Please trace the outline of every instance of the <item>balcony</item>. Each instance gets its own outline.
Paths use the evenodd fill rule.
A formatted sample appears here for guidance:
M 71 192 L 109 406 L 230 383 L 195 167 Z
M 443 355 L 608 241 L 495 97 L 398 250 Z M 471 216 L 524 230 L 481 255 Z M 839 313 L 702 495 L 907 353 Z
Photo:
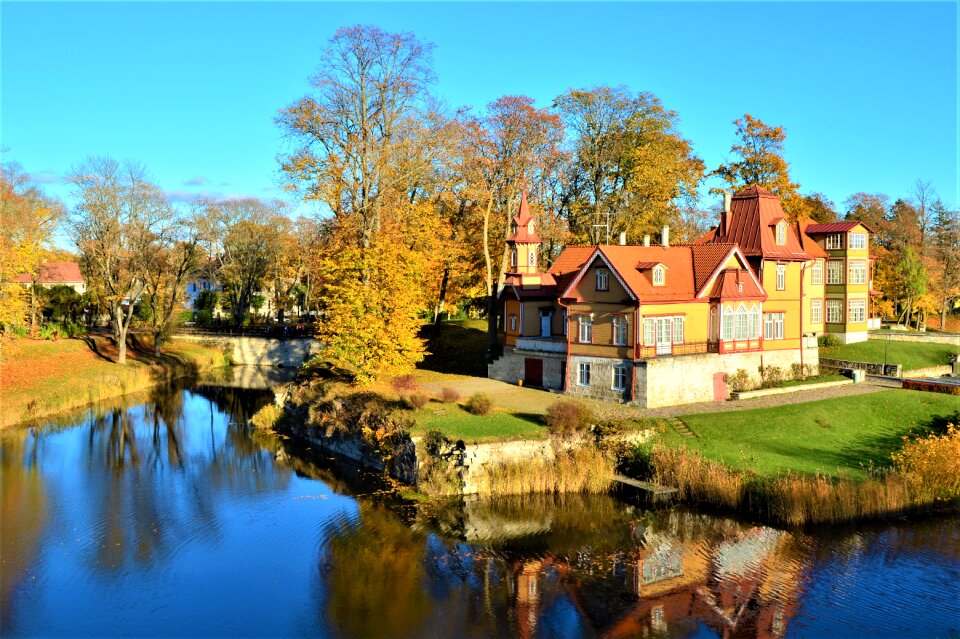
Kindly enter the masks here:
M 715 341 L 705 341 L 701 342 L 689 342 L 678 344 L 665 344 L 646 346 L 637 346 L 636 351 L 636 359 L 650 359 L 658 357 L 678 356 L 720 352 L 720 343 Z
M 561 354 L 565 354 L 567 350 L 566 338 L 557 339 L 542 337 L 517 337 L 514 349 L 520 351 Z

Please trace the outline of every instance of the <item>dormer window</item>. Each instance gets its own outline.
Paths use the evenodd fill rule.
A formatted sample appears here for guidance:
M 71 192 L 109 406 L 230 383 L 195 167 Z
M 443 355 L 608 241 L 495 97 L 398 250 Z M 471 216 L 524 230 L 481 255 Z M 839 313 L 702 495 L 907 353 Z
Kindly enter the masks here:
M 665 282 L 665 267 L 662 265 L 658 265 L 653 269 L 653 273 L 652 277 L 654 286 L 663 286 Z
M 605 291 L 609 290 L 609 273 L 607 269 L 603 268 L 597 268 L 596 271 L 596 291 Z
M 782 220 L 776 225 L 776 244 L 781 246 L 786 244 L 786 222 Z

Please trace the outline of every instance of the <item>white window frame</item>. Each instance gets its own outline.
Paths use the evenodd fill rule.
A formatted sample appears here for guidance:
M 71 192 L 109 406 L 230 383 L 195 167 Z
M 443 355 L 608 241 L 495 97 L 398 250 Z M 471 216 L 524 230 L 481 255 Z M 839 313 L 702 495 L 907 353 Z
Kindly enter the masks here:
M 850 299 L 848 302 L 848 323 L 862 323 L 866 322 L 866 299 Z
M 862 285 L 867 283 L 867 264 L 865 260 L 848 260 L 848 283 Z
M 825 242 L 825 246 L 827 250 L 838 250 L 843 249 L 844 245 L 843 240 L 843 234 L 830 234 L 826 236 Z
M 849 248 L 855 250 L 863 250 L 867 248 L 867 235 L 864 233 L 850 233 L 848 242 L 849 244 Z
M 612 322 L 613 333 L 612 337 L 614 345 L 623 346 L 628 345 L 628 322 L 626 317 L 621 315 L 614 315 Z
M 596 291 L 609 291 L 609 271 L 605 268 L 596 268 Z
M 779 312 L 773 313 L 764 313 L 764 340 L 780 340 L 784 339 L 784 313 Z
M 820 324 L 823 320 L 823 300 L 817 299 L 812 299 L 810 302 L 810 322 L 813 324 Z
M 578 362 L 577 384 L 580 386 L 590 386 L 591 371 L 591 367 L 590 363 L 582 362 Z
M 777 223 L 776 228 L 776 244 L 782 246 L 786 244 L 786 223 L 782 220 Z
M 844 270 L 844 260 L 830 260 L 827 265 L 827 276 L 826 283 L 829 285 L 840 285 L 844 284 L 843 278 Z
M 824 268 L 822 260 L 816 260 L 812 268 L 811 281 L 811 285 L 823 285 Z
M 653 268 L 653 274 L 652 278 L 654 286 L 665 286 L 665 268 L 659 265 Z
M 614 366 L 612 370 L 612 390 L 623 391 L 627 389 L 627 366 Z
M 776 290 L 782 291 L 786 289 L 785 288 L 786 265 L 781 264 L 777 264 L 776 269 Z
M 843 323 L 843 300 L 839 299 L 827 299 L 825 306 L 825 319 L 826 323 L 838 324 Z
M 656 343 L 656 332 L 655 319 L 649 318 L 644 320 L 644 346 L 654 346 Z
M 509 324 L 509 330 L 514 332 L 517 330 L 517 326 L 518 318 L 516 314 L 510 314 L 508 318 Z
M 748 335 L 749 339 L 757 339 L 760 337 L 761 325 L 761 310 L 755 305 L 749 310 L 748 317 Z
M 734 335 L 734 321 L 735 313 L 731 307 L 727 306 L 723 310 L 721 314 L 721 331 L 722 341 L 728 342 L 733 341 Z
M 673 319 L 673 336 L 672 338 L 673 344 L 684 344 L 684 316 L 675 316 Z
M 578 342 L 584 344 L 588 344 L 592 343 L 592 328 L 593 320 L 588 316 L 582 315 L 578 317 Z
M 737 341 L 743 341 L 748 339 L 749 332 L 748 323 L 749 323 L 747 310 L 744 304 L 741 303 L 736 310 L 734 336 Z

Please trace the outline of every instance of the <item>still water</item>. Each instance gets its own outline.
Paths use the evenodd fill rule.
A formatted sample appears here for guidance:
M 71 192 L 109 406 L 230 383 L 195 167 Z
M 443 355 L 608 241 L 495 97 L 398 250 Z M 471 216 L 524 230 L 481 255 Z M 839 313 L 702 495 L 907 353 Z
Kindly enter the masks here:
M 270 397 L 258 391 L 199 386 L 189 390 L 171 389 L 67 423 L 0 434 L 0 632 L 4 636 L 232 636 L 427 637 L 950 637 L 960 632 L 960 519 L 951 517 L 817 531 L 788 531 L 679 508 L 651 511 L 608 496 L 574 496 L 423 505 L 401 501 L 360 470 L 339 466 L 253 432 L 245 422 Z

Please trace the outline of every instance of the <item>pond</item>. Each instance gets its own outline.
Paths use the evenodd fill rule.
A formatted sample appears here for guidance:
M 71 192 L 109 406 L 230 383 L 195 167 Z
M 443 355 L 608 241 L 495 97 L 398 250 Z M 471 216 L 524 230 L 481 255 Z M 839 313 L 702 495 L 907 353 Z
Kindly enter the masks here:
M 0 630 L 4 636 L 30 636 L 617 637 L 948 637 L 960 633 L 960 519 L 953 516 L 809 531 L 789 531 L 684 508 L 650 509 L 609 496 L 569 496 L 420 504 L 403 501 L 371 475 L 257 433 L 246 424 L 250 415 L 272 397 L 262 391 L 199 385 L 189 389 L 167 389 L 57 425 L 0 434 Z

